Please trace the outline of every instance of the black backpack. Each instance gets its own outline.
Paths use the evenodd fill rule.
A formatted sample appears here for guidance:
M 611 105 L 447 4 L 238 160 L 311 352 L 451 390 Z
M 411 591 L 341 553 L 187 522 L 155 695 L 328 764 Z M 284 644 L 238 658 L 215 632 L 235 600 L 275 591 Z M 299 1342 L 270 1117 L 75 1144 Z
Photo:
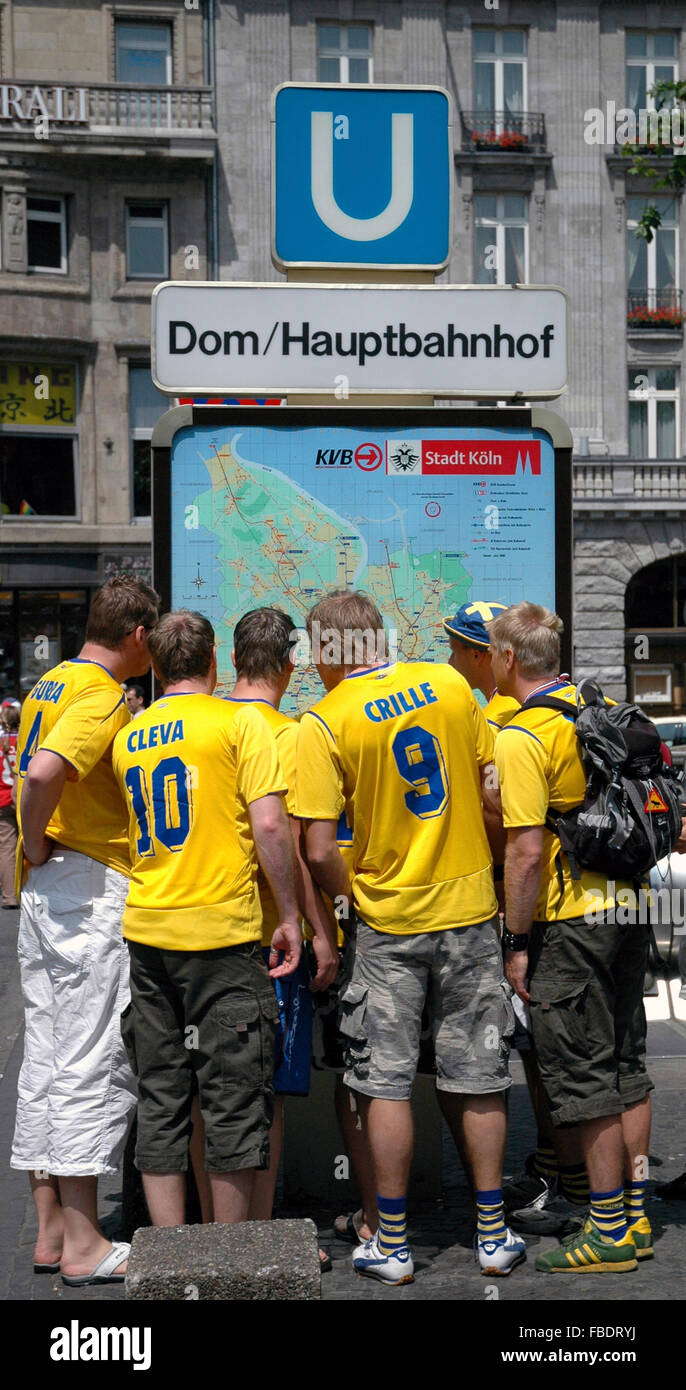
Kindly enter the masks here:
M 569 862 L 572 878 L 579 879 L 581 869 L 594 870 L 616 879 L 634 879 L 644 874 L 673 849 L 681 831 L 681 774 L 663 762 L 660 734 L 650 719 L 636 706 L 625 702 L 608 705 L 596 681 L 583 680 L 577 688 L 577 708 L 554 696 L 533 696 L 521 709 L 544 708 L 555 710 L 574 720 L 586 777 L 585 799 L 581 805 L 563 813 L 550 806 L 545 826 L 559 838 L 561 848 Z M 563 872 L 558 858 L 557 867 L 560 880 Z

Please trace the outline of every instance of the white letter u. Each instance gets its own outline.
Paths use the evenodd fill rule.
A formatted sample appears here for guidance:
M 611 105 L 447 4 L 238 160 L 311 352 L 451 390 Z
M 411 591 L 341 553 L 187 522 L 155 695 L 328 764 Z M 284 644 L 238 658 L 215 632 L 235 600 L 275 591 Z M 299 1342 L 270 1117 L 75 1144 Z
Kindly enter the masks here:
M 392 186 L 390 199 L 382 213 L 368 218 L 353 217 L 343 212 L 336 201 L 333 189 L 333 112 L 311 112 L 311 194 L 315 209 L 322 222 L 338 235 L 352 241 L 364 242 L 381 239 L 396 230 L 406 218 L 413 202 L 413 116 L 409 114 L 392 113 L 392 146 L 391 150 Z

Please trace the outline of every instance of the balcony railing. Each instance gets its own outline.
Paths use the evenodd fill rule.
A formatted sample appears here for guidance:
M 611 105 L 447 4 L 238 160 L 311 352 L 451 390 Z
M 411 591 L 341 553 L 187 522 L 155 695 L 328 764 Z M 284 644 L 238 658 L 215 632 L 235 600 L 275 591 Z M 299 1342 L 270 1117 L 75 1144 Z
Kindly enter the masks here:
M 9 135 L 33 134 L 36 120 L 47 119 L 49 136 L 55 132 L 64 137 L 96 136 L 126 133 L 132 137 L 210 135 L 214 133 L 212 107 L 212 89 L 208 86 L 174 86 L 130 85 L 121 83 L 66 85 L 46 85 L 7 81 L 1 84 L 0 139 Z
M 647 290 L 636 293 L 629 293 L 627 301 L 627 324 L 630 328 L 662 330 L 681 329 L 683 321 L 681 298 L 681 291 L 672 288 L 663 291 Z
M 546 145 L 545 119 L 543 113 L 513 114 L 506 111 L 462 111 L 462 150 L 470 150 L 516 153 L 538 152 L 545 151 Z
M 575 461 L 573 467 L 573 496 L 575 509 L 586 511 L 595 509 L 615 512 L 625 510 L 642 510 L 648 503 L 653 510 L 686 510 L 686 460 L 644 461 L 602 459 Z

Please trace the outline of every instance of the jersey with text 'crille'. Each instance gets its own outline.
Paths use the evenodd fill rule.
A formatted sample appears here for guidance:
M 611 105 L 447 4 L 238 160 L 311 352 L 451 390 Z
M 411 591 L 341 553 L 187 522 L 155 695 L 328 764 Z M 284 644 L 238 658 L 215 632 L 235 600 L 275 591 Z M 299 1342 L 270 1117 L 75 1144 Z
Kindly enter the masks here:
M 586 781 L 574 720 L 553 710 L 542 708 L 520 709 L 516 716 L 497 736 L 495 754 L 501 794 L 505 829 L 544 826 L 547 813 L 563 813 L 581 804 L 584 800 Z M 567 857 L 560 852 L 560 841 L 550 830 L 544 828 L 541 882 L 533 920 L 561 920 L 582 916 L 591 907 L 598 912 L 615 904 L 614 894 L 608 891 L 608 876 L 582 869 L 579 880 L 572 879 Z M 537 692 L 568 702 L 571 710 L 576 711 L 576 689 L 574 685 L 554 682 Z M 630 884 L 617 881 L 616 888 L 627 888 Z M 561 891 L 558 866 L 562 874 L 563 886 Z
M 254 707 L 266 721 L 275 737 L 280 767 L 286 787 L 285 805 L 288 815 L 294 815 L 296 745 L 298 726 L 296 720 L 278 710 L 267 701 L 260 699 L 239 700 L 229 696 L 226 701 L 233 706 Z M 265 874 L 260 868 L 258 872 L 258 885 L 262 909 L 262 946 L 269 946 L 274 932 L 279 922 L 277 906 Z
M 20 824 L 22 789 L 31 758 L 39 748 L 58 754 L 69 766 L 72 779 L 67 781 L 46 829 L 46 835 L 68 849 L 80 852 L 128 876 L 130 867 L 126 808 L 112 770 L 112 744 L 116 734 L 131 722 L 122 687 L 102 664 L 76 657 L 50 670 L 38 681 L 23 702 L 17 750 L 18 814 Z M 21 840 L 18 849 L 18 861 L 21 865 Z
M 398 662 L 350 675 L 301 718 L 297 752 L 296 811 L 302 818 L 338 821 L 343 811 L 352 830 L 353 898 L 360 917 L 374 929 L 400 935 L 433 931 L 485 921 L 496 911 L 491 857 L 482 814 L 480 768 L 493 760 L 493 736 L 466 680 L 446 664 Z
M 130 888 L 123 919 L 124 935 L 129 939 L 166 949 L 203 951 L 261 939 L 262 915 L 257 882 L 258 863 L 249 816 L 249 804 L 267 795 L 286 791 L 274 738 L 265 719 L 253 708 L 238 706 L 206 694 L 181 693 L 162 696 L 116 738 L 113 753 L 114 772 L 128 803 L 132 867 Z

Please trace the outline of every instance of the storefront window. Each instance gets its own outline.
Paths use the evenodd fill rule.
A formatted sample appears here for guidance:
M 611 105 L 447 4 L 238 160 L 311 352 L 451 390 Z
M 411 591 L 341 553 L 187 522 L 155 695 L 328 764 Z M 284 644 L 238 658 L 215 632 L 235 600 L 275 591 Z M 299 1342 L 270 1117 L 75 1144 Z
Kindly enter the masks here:
M 89 601 L 88 590 L 11 589 L 0 591 L 0 692 L 3 696 L 16 695 L 23 699 L 43 673 L 61 661 L 76 656 L 84 643 Z

